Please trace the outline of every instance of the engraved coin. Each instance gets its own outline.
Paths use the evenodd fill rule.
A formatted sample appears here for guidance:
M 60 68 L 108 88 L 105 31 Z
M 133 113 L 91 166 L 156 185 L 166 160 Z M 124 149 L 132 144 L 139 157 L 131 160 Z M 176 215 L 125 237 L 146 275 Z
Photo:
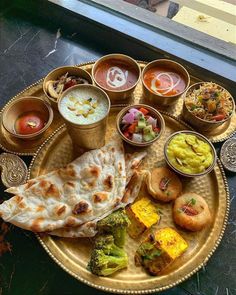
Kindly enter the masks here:
M 232 172 L 236 172 L 236 138 L 230 138 L 224 143 L 221 149 L 220 156 L 221 161 L 223 165 L 225 168 L 226 169 Z

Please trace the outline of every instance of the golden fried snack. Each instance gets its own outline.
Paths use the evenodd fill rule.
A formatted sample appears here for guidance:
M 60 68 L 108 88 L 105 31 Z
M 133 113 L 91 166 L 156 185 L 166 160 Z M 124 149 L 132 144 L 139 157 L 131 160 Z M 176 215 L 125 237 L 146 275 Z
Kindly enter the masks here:
M 156 199 L 163 202 L 169 202 L 176 199 L 180 194 L 182 190 L 182 184 L 177 175 L 166 167 L 159 167 L 161 168 L 156 168 L 150 173 L 149 171 L 147 174 L 146 180 L 147 188 L 150 194 Z
M 207 224 L 211 221 L 211 214 L 208 206 L 205 200 L 200 196 L 194 193 L 189 192 L 182 195 L 178 198 L 176 200 L 174 204 L 173 211 L 173 218 L 175 222 L 175 223 L 184 228 L 191 231 L 198 231 L 202 229 Z

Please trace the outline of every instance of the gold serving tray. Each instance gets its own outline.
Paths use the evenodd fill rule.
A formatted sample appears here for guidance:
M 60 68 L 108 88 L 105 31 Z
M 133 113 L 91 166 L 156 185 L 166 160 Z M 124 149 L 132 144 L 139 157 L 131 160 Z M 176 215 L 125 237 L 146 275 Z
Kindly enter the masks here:
M 25 141 L 13 138 L 3 127 L 1 122 L 2 120 L 2 110 L 0 113 L 0 147 L 5 151 L 20 155 L 34 155 L 38 148 L 57 128 L 63 124 L 63 121 L 58 112 L 54 110 L 54 119 L 49 129 L 45 132 L 41 138 L 35 141 Z M 230 121 L 217 128 L 211 133 L 204 133 L 205 136 L 210 139 L 213 143 L 220 142 L 224 141 L 233 135 L 236 131 L 236 113 Z M 9 101 L 16 100 L 14 99 L 21 97 L 29 95 L 43 98 L 47 100 L 46 96 L 44 94 L 42 86 L 44 80 L 42 79 L 31 85 L 15 96 Z M 125 104 L 123 106 L 133 103 L 141 103 L 143 102 L 148 103 L 144 99 L 143 95 L 142 86 L 141 79 L 129 101 Z M 175 105 L 165 109 L 165 111 L 178 117 L 181 117 L 182 106 L 183 104 L 183 100 L 181 97 Z M 90 62 L 77 65 L 91 73 L 92 67 L 95 62 Z M 195 83 L 201 81 L 195 77 L 191 76 L 191 84 Z M 148 63 L 139 61 L 138 63 L 142 69 Z
M 177 228 L 178 232 L 186 239 L 189 244 L 189 248 L 185 254 L 177 260 L 167 269 L 163 275 L 155 277 L 148 275 L 142 268 L 134 266 L 134 254 L 141 240 L 145 238 L 144 234 L 140 240 L 134 240 L 127 236 L 125 248 L 129 258 L 129 263 L 128 268 L 116 273 L 112 276 L 108 277 L 98 277 L 90 273 L 86 268 L 90 256 L 90 252 L 92 245 L 91 239 L 86 238 L 70 239 L 54 237 L 46 235 L 37 235 L 40 242 L 49 255 L 68 273 L 79 280 L 95 288 L 110 292 L 126 294 L 141 294 L 161 291 L 172 287 L 180 283 L 188 278 L 202 267 L 208 260 L 215 250 L 222 238 L 227 222 L 229 210 L 229 194 L 226 179 L 220 161 L 217 161 L 216 167 L 210 174 L 198 178 L 186 179 L 182 178 L 184 192 L 190 191 L 195 192 L 201 195 L 206 199 L 213 216 L 213 222 L 207 227 L 199 232 L 193 233 L 187 232 Z M 56 168 L 61 167 L 73 160 L 72 145 L 70 138 L 65 127 L 62 126 L 40 147 L 33 159 L 30 166 L 29 175 L 29 179 L 46 173 Z M 146 149 L 148 153 L 143 163 L 141 168 L 150 169 L 161 165 L 165 165 L 163 149 L 165 141 L 170 134 L 179 130 L 190 129 L 186 124 L 173 116 L 163 112 L 166 125 L 166 129 L 162 136 L 153 145 Z M 157 204 L 162 212 L 160 224 L 155 227 L 160 228 L 167 226 L 175 228 L 172 218 L 172 204 Z M 107 143 L 112 136 L 118 136 L 115 126 L 116 118 L 118 112 L 121 108 L 112 108 L 108 121 L 108 128 L 106 138 Z M 144 184 L 140 193 L 143 197 L 148 195 Z M 126 151 L 135 150 L 139 149 L 125 145 Z

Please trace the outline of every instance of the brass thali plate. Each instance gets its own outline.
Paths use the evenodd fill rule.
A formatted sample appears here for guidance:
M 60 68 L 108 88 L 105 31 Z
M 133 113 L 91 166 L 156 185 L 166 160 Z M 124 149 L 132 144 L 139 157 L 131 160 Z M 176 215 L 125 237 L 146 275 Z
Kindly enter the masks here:
M 4 151 L 19 155 L 34 155 L 39 147 L 57 128 L 63 124 L 62 118 L 60 116 L 58 112 L 54 110 L 54 118 L 52 123 L 50 127 L 43 135 L 40 139 L 33 141 L 22 141 L 22 140 L 13 138 L 2 126 L 2 110 L 0 113 L 0 146 Z M 212 132 L 204 135 L 208 138 L 214 143 L 224 141 L 233 135 L 236 131 L 236 113 L 230 121 L 217 128 Z M 44 94 L 42 86 L 43 84 L 43 79 L 42 79 L 31 85 L 15 96 L 13 97 L 5 107 L 12 101 L 16 99 L 27 95 L 40 97 L 48 100 Z M 141 80 L 140 80 L 136 87 L 134 92 L 129 101 L 125 104 L 123 106 L 133 103 L 140 103 L 144 102 L 148 104 L 148 102 L 144 101 Z M 183 102 L 181 97 L 175 105 L 165 109 L 165 111 L 171 114 L 181 118 L 181 114 Z M 76 65 L 78 66 L 90 72 L 91 72 L 94 62 L 89 62 Z M 191 76 L 191 84 L 201 81 L 198 78 Z M 142 70 L 147 63 L 139 61 L 139 64 Z
M 227 222 L 229 210 L 229 194 L 226 179 L 220 161 L 217 161 L 217 165 L 210 174 L 198 178 L 188 179 L 182 179 L 184 192 L 189 191 L 195 192 L 201 195 L 206 199 L 213 216 L 213 221 L 211 225 L 199 232 L 193 233 L 187 232 L 178 228 L 178 232 L 189 242 L 189 249 L 167 269 L 163 275 L 155 277 L 149 275 L 141 268 L 134 265 L 134 254 L 144 234 L 140 240 L 134 240 L 127 236 L 125 248 L 129 258 L 129 263 L 128 268 L 116 273 L 112 276 L 108 277 L 98 277 L 91 274 L 86 268 L 89 258 L 92 245 L 91 240 L 87 238 L 70 239 L 54 237 L 46 235 L 37 235 L 39 241 L 50 256 L 66 271 L 72 276 L 86 284 L 104 291 L 126 294 L 141 294 L 161 291 L 172 287 L 180 283 L 188 278 L 201 268 L 208 260 L 215 250 L 222 238 Z M 72 146 L 70 138 L 64 126 L 62 126 L 39 148 L 30 165 L 29 178 L 33 178 L 57 168 L 61 167 L 73 160 Z M 158 141 L 147 149 L 148 153 L 141 168 L 150 169 L 161 165 L 165 165 L 163 149 L 165 141 L 170 134 L 179 130 L 190 129 L 185 123 L 167 113 L 163 113 L 166 125 L 166 129 Z M 172 204 L 157 204 L 161 211 L 161 223 L 155 227 L 160 228 L 167 226 L 176 228 L 172 219 Z M 115 126 L 117 112 L 121 109 L 116 107 L 111 110 L 108 121 L 108 128 L 106 138 L 107 143 L 112 136 L 118 136 Z M 144 196 L 148 194 L 143 184 L 140 194 Z M 125 146 L 126 151 L 136 149 L 137 148 Z

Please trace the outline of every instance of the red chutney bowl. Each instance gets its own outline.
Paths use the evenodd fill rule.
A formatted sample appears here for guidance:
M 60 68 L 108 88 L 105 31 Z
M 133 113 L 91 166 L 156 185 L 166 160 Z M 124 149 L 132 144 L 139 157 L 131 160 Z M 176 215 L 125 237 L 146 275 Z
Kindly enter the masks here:
M 49 104 L 42 99 L 37 97 L 30 96 L 19 98 L 6 105 L 7 106 L 3 109 L 2 120 L 2 124 L 5 129 L 14 137 L 19 139 L 28 140 L 34 140 L 42 136 L 43 133 L 48 129 L 51 124 L 53 120 L 53 111 Z

